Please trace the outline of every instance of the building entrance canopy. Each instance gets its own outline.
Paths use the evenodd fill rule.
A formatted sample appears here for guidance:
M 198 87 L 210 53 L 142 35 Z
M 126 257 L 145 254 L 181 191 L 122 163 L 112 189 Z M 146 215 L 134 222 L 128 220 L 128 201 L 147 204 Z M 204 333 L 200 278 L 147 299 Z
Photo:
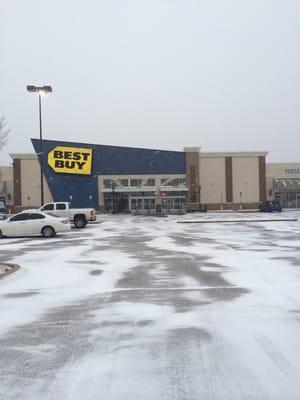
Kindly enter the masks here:
M 274 179 L 274 189 L 275 191 L 284 192 L 300 192 L 300 178 L 293 178 L 289 179 L 285 178 L 282 178 L 278 179 Z

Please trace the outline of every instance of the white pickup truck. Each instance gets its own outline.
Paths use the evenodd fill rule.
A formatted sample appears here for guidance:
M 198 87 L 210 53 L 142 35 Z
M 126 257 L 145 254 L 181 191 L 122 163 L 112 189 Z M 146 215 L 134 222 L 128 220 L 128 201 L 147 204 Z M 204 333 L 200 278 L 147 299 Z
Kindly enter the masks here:
M 39 210 L 45 213 L 60 217 L 64 217 L 68 218 L 70 222 L 74 223 L 76 228 L 84 228 L 89 221 L 96 221 L 96 211 L 91 208 L 84 208 L 80 209 L 75 208 L 71 208 L 70 203 L 66 202 L 52 202 L 46 204 L 42 206 Z

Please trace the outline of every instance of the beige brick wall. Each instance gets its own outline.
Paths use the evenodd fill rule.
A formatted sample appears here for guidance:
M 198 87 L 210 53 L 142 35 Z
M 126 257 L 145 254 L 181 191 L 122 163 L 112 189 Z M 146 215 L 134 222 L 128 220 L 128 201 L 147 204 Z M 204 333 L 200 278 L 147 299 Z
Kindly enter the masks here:
M 14 180 L 13 179 L 13 168 L 10 166 L 0 166 L 0 181 Z
M 200 174 L 201 196 L 201 203 L 221 203 L 226 201 L 226 193 L 225 170 L 225 157 L 211 157 L 207 158 L 203 157 L 200 157 Z
M 40 207 L 40 170 L 39 163 L 37 159 L 22 159 L 21 162 L 21 189 L 22 207 Z M 44 177 L 44 201 L 45 203 L 53 201 L 46 179 Z
M 237 203 L 242 202 L 259 202 L 259 166 L 258 157 L 232 157 L 233 181 L 233 202 Z M 240 197 L 240 192 L 242 194 Z

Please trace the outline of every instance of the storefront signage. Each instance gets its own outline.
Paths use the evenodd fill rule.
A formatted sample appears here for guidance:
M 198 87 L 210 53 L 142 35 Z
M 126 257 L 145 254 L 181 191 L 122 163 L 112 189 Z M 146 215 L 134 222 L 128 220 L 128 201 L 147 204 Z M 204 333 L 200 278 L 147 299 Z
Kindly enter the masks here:
M 92 149 L 87 148 L 69 147 L 58 146 L 48 153 L 48 165 L 57 173 L 78 174 L 87 175 L 91 175 L 92 163 Z
M 285 171 L 286 174 L 300 174 L 300 168 L 286 168 Z

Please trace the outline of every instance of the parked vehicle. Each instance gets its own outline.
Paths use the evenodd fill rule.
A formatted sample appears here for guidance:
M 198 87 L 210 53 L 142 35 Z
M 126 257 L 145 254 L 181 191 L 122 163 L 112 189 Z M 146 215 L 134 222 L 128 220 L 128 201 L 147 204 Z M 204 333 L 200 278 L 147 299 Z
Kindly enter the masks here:
M 68 218 L 74 224 L 76 228 L 84 228 L 89 221 L 96 221 L 96 211 L 91 208 L 82 208 L 78 209 L 76 208 L 72 208 L 68 202 L 51 202 L 53 203 L 48 203 L 41 207 L 39 210 L 45 213 L 56 216 Z
M 282 207 L 279 201 L 265 201 L 259 206 L 259 210 L 262 212 L 280 212 L 282 211 Z
M 25 212 L 19 213 L 7 219 L 0 222 L 0 237 L 6 237 L 40 235 L 40 234 L 46 237 L 52 237 L 57 233 L 70 231 L 71 227 L 68 218 L 60 218 L 48 215 L 38 211 L 34 212 Z

